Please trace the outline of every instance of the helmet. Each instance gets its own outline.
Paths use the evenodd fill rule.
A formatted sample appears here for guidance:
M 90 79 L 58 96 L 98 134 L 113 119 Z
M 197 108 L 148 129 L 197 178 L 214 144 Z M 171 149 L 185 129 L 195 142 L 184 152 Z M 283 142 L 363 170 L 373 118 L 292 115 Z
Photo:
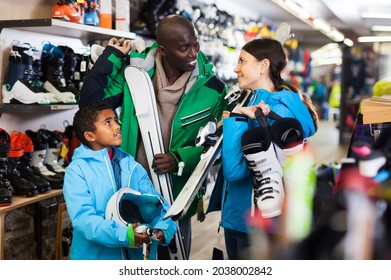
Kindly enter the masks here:
M 137 222 L 143 225 L 147 225 L 150 227 L 154 227 L 160 216 L 163 209 L 163 201 L 162 196 L 150 194 L 143 194 L 128 187 L 123 187 L 110 198 L 106 207 L 105 219 L 110 220 L 114 220 L 119 223 L 127 226 Z

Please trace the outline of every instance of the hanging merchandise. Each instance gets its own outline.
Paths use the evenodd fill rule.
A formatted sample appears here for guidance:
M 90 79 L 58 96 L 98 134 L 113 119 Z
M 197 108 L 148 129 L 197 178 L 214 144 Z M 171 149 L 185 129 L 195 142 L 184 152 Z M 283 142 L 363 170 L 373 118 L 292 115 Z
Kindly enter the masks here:
M 97 0 L 87 0 L 87 4 L 84 16 L 84 23 L 85 25 L 100 26 L 100 20 L 98 8 Z
M 54 18 L 72 22 L 80 23 L 80 18 L 79 7 L 77 3 L 73 0 L 59 0 L 55 6 L 53 7 L 52 16 Z
M 100 10 L 100 27 L 111 29 L 112 29 L 112 1 L 110 0 L 100 0 L 99 4 Z M 117 6 L 119 1 L 120 2 L 121 1 L 117 0 Z M 129 1 L 125 1 L 128 3 L 129 3 Z
M 115 29 L 118 30 L 122 31 L 129 32 L 130 26 L 130 1 L 124 0 L 116 0 L 116 9 L 115 13 L 116 17 L 115 24 Z

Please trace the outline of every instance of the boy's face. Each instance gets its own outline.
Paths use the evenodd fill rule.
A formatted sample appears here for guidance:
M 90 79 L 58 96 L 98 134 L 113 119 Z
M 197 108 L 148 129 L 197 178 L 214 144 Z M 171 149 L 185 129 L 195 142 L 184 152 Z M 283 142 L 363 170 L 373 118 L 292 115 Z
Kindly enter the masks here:
M 95 150 L 99 150 L 105 148 L 113 146 L 119 146 L 122 142 L 122 136 L 121 132 L 120 127 L 116 120 L 116 115 L 112 109 L 106 109 L 101 111 L 98 115 L 97 121 L 94 124 L 96 129 L 95 132 L 87 132 L 86 138 L 90 141 L 90 145 L 91 149 Z

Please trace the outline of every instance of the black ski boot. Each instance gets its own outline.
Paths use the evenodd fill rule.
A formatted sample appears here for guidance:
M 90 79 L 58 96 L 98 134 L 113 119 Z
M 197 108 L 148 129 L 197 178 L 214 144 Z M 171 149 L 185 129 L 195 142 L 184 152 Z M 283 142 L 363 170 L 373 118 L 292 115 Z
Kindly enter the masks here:
M 61 147 L 63 146 L 62 137 L 60 133 L 51 131 L 46 129 L 41 129 L 37 132 L 44 136 L 48 144 L 48 147 L 44 163 L 49 170 L 56 173 L 64 174 L 65 172 L 65 168 L 58 164 L 58 160 L 60 156 Z
M 67 46 L 59 46 L 59 47 L 62 51 L 64 53 L 64 57 L 63 74 L 66 86 L 67 89 L 75 95 L 76 100 L 79 100 L 80 95 L 80 91 L 79 90 L 74 83 L 74 79 L 75 71 L 78 61 L 78 59 L 73 49 Z
M 11 136 L 11 145 L 10 152 L 12 152 L 18 156 L 20 156 L 20 164 L 18 169 L 21 174 L 23 178 L 36 185 L 37 189 L 39 193 L 43 193 L 51 189 L 49 182 L 43 178 L 37 175 L 33 170 L 31 166 L 32 156 L 33 149 L 34 149 L 32 141 L 27 134 L 23 133 L 19 131 L 12 131 Z
M 9 60 L 4 80 L 3 90 L 2 91 L 3 103 L 13 103 L 32 104 L 36 103 L 41 104 L 50 104 L 50 100 L 46 94 L 42 92 L 39 92 L 39 88 L 36 88 L 35 84 L 32 79 L 33 73 L 33 61 L 34 59 L 32 55 L 33 51 L 28 47 L 13 45 L 9 56 Z
M 31 130 L 26 130 L 26 134 L 29 136 L 33 143 L 34 149 L 32 153 L 32 159 L 31 164 L 32 168 L 36 174 L 42 177 L 49 182 L 52 189 L 61 189 L 63 185 L 64 176 L 58 173 L 53 172 L 49 170 L 44 164 L 48 147 L 47 138 L 39 132 L 35 132 Z
M 23 177 L 36 185 L 39 193 L 44 193 L 52 189 L 49 181 L 42 177 L 41 177 L 34 172 L 32 165 L 32 152 L 24 152 L 24 154 L 21 158 L 20 170 Z
M 8 158 L 7 155 L 9 150 L 10 144 L 10 139 L 9 135 L 6 131 L 1 128 L 0 129 L 0 206 L 7 206 L 11 204 L 12 202 L 12 198 L 13 188 L 11 184 L 7 178 L 6 179 L 8 165 L 7 167 Z
M 14 195 L 24 197 L 30 197 L 34 196 L 36 192 L 38 192 L 36 185 L 22 177 L 19 169 L 20 167 L 20 158 L 23 154 L 23 151 L 9 151 L 8 165 L 7 178 L 11 183 L 13 187 L 14 191 Z
M 43 75 L 42 80 L 44 88 L 50 92 L 54 93 L 59 102 L 66 103 L 76 103 L 76 98 L 74 94 L 68 90 L 64 82 L 63 84 L 64 75 L 63 71 L 64 61 L 64 54 L 61 49 L 49 43 L 43 46 L 42 55 L 41 55 Z

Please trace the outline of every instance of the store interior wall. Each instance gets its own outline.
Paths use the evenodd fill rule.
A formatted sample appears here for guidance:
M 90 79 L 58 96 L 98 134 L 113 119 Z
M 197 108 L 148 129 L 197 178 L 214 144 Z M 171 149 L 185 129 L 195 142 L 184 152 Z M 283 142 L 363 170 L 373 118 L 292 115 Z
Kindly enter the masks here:
M 1 0 L 0 19 L 1 20 L 29 19 L 40 18 L 51 18 L 52 12 L 52 8 L 57 2 L 57 0 L 20 0 L 16 1 L 12 0 Z

